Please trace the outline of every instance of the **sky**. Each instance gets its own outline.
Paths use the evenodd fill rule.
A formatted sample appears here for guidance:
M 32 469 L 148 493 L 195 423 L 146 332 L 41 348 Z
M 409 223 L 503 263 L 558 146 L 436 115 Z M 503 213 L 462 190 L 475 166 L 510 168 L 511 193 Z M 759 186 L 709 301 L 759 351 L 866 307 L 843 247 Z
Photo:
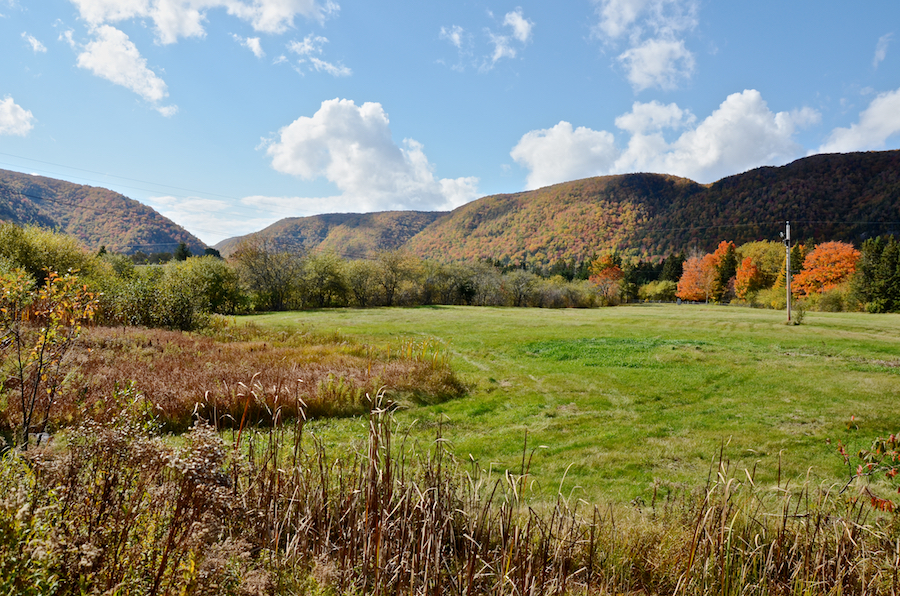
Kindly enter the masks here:
M 209 244 L 260 229 L 284 217 L 324 213 L 396 210 L 447 211 L 485 195 L 516 192 L 589 176 L 638 172 L 668 173 L 707 183 L 760 166 L 781 165 L 811 154 L 900 148 L 900 2 L 885 0 L 854 3 L 832 0 L 763 0 L 739 3 L 703 0 L 427 1 L 360 2 L 331 0 L 0 0 L 0 168 L 109 188 L 150 205 Z

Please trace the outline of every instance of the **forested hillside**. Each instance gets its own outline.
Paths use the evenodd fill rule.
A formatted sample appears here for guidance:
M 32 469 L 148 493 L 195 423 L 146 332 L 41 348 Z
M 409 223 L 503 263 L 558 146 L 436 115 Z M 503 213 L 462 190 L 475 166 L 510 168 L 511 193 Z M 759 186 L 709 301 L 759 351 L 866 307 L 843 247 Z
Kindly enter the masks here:
M 777 239 L 786 219 L 791 221 L 795 238 L 859 243 L 874 236 L 900 232 L 900 151 L 815 155 L 780 167 L 762 167 L 706 185 L 674 176 L 643 173 L 590 178 L 558 184 L 532 191 L 483 197 L 447 213 L 389 212 L 370 214 L 335 214 L 282 220 L 258 233 L 279 246 L 303 250 L 329 249 L 346 258 L 361 258 L 379 250 L 404 248 L 421 257 L 449 262 L 484 259 L 505 264 L 549 265 L 561 261 L 581 262 L 595 254 L 614 250 L 624 255 L 655 258 L 689 249 L 712 251 L 724 236 L 739 244 L 751 241 Z M 216 246 L 227 255 L 241 238 L 231 238 Z
M 205 244 L 186 230 L 149 207 L 115 192 L 103 188 L 81 185 L 45 177 L 0 170 L 0 220 L 21 224 L 33 224 L 55 229 L 76 237 L 88 248 L 95 250 L 103 246 L 112 251 L 130 253 L 140 250 L 148 253 L 171 251 L 183 241 L 194 254 L 202 254 Z
M 279 247 L 295 251 L 329 250 L 348 258 L 363 258 L 374 255 L 378 250 L 392 250 L 402 247 L 410 238 L 447 213 L 439 212 L 395 211 L 364 214 L 329 214 L 283 219 L 260 231 L 255 235 L 270 240 Z M 220 242 L 215 247 L 224 255 L 231 254 L 243 237 L 233 237 Z
M 724 236 L 738 243 L 777 238 L 785 220 L 791 220 L 795 238 L 860 242 L 868 238 L 900 230 L 900 151 L 811 156 L 781 167 L 763 167 L 703 186 L 689 180 L 655 174 L 633 174 L 577 180 L 523 193 L 485 197 L 459 208 L 432 224 L 408 243 L 408 248 L 419 255 L 446 260 L 485 258 L 507 262 L 551 263 L 560 259 L 581 260 L 593 253 L 609 250 L 646 257 L 666 256 L 670 252 L 693 248 L 712 250 Z

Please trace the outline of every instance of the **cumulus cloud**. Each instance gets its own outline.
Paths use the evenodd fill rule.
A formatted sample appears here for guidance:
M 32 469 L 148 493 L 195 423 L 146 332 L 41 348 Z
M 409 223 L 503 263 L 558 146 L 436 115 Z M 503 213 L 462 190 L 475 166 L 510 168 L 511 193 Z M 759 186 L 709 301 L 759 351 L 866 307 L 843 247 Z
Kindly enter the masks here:
M 309 180 L 325 177 L 343 192 L 339 201 L 331 203 L 341 210 L 362 211 L 393 209 L 451 209 L 477 197 L 477 178 L 437 179 L 420 143 L 411 139 L 405 139 L 402 147 L 395 144 L 391 137 L 388 117 L 379 103 L 368 102 L 358 106 L 351 100 L 335 99 L 323 102 L 319 110 L 311 117 L 301 117 L 279 131 L 277 138 L 269 141 L 266 148 L 275 170 Z
M 205 24 L 209 10 L 220 9 L 251 24 L 255 31 L 270 33 L 281 33 L 294 26 L 294 20 L 297 15 L 321 21 L 339 11 L 339 5 L 329 0 L 324 3 L 316 0 L 93 0 L 71 0 L 76 6 L 82 19 L 93 27 L 131 19 L 144 19 L 152 21 L 158 41 L 163 44 L 175 43 L 181 37 L 205 37 Z
M 615 123 L 618 128 L 633 133 L 641 133 L 669 128 L 679 128 L 691 124 L 695 121 L 695 116 L 688 111 L 680 108 L 674 103 L 665 105 L 655 100 L 647 103 L 635 102 L 632 107 L 632 111 L 617 117 Z
M 0 101 L 0 135 L 25 136 L 33 129 L 35 119 L 31 111 L 24 109 L 15 103 L 11 97 L 8 96 Z
M 551 128 L 527 132 L 510 153 L 513 159 L 530 170 L 527 180 L 529 190 L 558 182 L 604 174 L 611 170 L 618 155 L 613 134 L 605 131 L 595 131 L 585 127 L 574 128 L 569 122 L 562 121 Z
M 258 58 L 262 58 L 266 55 L 261 46 L 260 39 L 259 37 L 249 38 L 244 38 L 236 34 L 232 34 L 233 37 L 239 44 L 248 49 Z
M 848 128 L 838 128 L 834 129 L 825 143 L 817 151 L 821 153 L 845 152 L 878 149 L 883 148 L 887 139 L 900 132 L 900 89 L 879 94 L 860 115 L 858 122 L 853 124 Z
M 877 42 L 875 54 L 873 60 L 873 68 L 877 68 L 880 62 L 881 62 L 886 58 L 888 46 L 893 34 L 889 33 L 879 38 L 878 42 Z
M 528 189 L 582 177 L 642 171 L 679 175 L 703 182 L 712 182 L 722 177 L 764 165 L 781 165 L 799 156 L 803 149 L 793 140 L 797 130 L 819 121 L 818 111 L 807 108 L 791 112 L 772 112 L 757 90 L 747 90 L 728 96 L 716 110 L 697 125 L 695 115 L 673 103 L 666 105 L 657 102 L 635 103 L 631 111 L 616 118 L 616 127 L 630 135 L 625 150 L 618 148 L 613 133 L 582 128 L 575 129 L 567 122 L 561 122 L 552 128 L 526 133 L 510 154 L 515 161 L 530 171 L 527 180 Z M 664 136 L 666 130 L 686 129 L 670 141 Z
M 36 53 L 46 53 L 47 49 L 42 43 L 33 36 L 24 31 L 21 35 L 22 38 L 26 40 L 32 49 Z
M 672 89 L 693 74 L 696 62 L 693 53 L 688 50 L 683 36 L 697 26 L 697 0 L 594 0 L 596 13 L 599 19 L 593 33 L 611 47 L 628 46 L 617 58 L 617 62 L 625 69 L 627 78 L 636 92 L 650 88 Z
M 149 102 L 155 104 L 155 108 L 165 116 L 172 116 L 178 107 L 158 105 L 168 96 L 167 84 L 147 67 L 146 61 L 125 33 L 109 25 L 101 25 L 94 30 L 95 39 L 86 44 L 77 58 L 77 65 L 100 77 L 131 90 Z
M 308 64 L 309 68 L 318 72 L 325 72 L 337 77 L 352 75 L 352 70 L 341 64 L 334 64 L 319 58 L 323 51 L 324 44 L 329 42 L 327 38 L 310 34 L 301 41 L 292 41 L 287 46 L 289 51 L 299 56 L 298 64 L 302 66 Z M 298 69 L 298 73 L 303 74 L 303 71 Z
M 626 68 L 628 80 L 637 92 L 654 87 L 665 90 L 675 89 L 682 80 L 690 78 L 695 66 L 694 55 L 686 49 L 683 40 L 651 39 L 622 53 L 617 59 Z

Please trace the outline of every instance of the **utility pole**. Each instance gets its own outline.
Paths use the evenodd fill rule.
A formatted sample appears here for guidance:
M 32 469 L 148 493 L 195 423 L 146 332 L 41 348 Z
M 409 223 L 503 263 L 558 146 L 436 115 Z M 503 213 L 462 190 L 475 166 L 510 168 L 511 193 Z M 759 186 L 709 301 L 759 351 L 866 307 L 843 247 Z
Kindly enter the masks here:
M 791 249 L 790 226 L 789 221 L 786 221 L 786 228 L 784 233 L 781 233 L 786 250 L 786 294 L 787 316 L 787 323 L 791 324 Z

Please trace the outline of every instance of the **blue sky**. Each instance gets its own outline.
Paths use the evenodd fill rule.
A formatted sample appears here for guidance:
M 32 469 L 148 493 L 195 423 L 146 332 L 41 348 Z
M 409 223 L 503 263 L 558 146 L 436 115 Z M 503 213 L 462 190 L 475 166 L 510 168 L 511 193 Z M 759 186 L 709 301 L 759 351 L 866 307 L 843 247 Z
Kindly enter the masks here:
M 900 2 L 884 0 L 850 4 L 833 0 L 741 3 L 692 0 L 472 1 L 398 1 L 385 3 L 311 0 L 0 0 L 0 167 L 111 188 L 154 207 L 208 243 L 253 231 L 286 216 L 399 209 L 448 210 L 489 193 L 514 192 L 587 176 L 643 171 L 670 173 L 708 182 L 762 165 L 780 165 L 812 153 L 900 148 Z

